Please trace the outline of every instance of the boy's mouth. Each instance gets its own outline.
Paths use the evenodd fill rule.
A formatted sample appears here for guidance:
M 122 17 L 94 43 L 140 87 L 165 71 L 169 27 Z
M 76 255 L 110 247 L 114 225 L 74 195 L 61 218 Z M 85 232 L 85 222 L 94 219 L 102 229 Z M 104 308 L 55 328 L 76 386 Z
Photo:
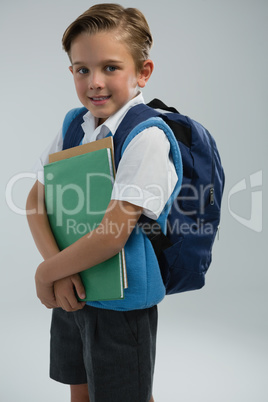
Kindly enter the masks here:
M 107 96 L 101 96 L 91 97 L 89 98 L 91 102 L 95 105 L 102 105 L 104 104 L 110 99 L 111 95 Z

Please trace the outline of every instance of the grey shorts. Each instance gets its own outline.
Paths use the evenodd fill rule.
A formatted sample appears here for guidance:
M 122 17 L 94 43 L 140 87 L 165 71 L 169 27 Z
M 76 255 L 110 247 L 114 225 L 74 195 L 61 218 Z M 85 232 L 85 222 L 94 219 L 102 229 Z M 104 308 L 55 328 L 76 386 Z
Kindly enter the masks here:
M 151 399 L 155 356 L 157 325 L 157 306 L 148 309 L 123 312 L 94 308 L 86 305 L 83 309 L 72 313 L 59 309 L 53 310 L 51 329 L 51 344 L 50 377 L 55 380 L 67 384 L 88 384 L 90 402 L 147 402 Z

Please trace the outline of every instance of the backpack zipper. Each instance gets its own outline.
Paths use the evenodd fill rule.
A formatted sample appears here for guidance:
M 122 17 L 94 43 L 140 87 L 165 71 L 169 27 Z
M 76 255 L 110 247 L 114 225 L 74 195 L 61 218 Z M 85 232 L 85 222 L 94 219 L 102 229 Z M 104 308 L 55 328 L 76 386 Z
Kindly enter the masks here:
M 209 140 L 211 148 L 212 165 L 211 178 L 211 185 L 209 197 L 209 201 L 210 205 L 214 205 L 214 188 L 215 170 L 215 163 L 214 146 L 213 141 L 210 133 L 206 130 L 208 135 Z

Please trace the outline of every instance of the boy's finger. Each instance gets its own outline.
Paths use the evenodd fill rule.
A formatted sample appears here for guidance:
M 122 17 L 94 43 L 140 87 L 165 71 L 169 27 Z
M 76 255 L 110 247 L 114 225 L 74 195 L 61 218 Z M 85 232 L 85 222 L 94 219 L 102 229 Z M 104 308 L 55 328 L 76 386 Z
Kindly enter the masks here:
M 63 299 L 61 303 L 61 308 L 67 312 L 73 312 L 79 310 L 83 308 L 85 303 L 81 303 L 76 300 L 75 296 L 71 297 L 70 296 L 63 298 Z
M 77 294 L 78 295 L 80 299 L 84 299 L 86 297 L 85 290 L 83 284 L 79 275 L 74 275 L 76 276 L 73 276 L 72 280 L 76 290 Z
M 46 308 L 50 309 L 58 307 L 57 303 L 55 302 L 56 303 L 52 303 L 48 301 L 41 301 L 41 302 Z
M 74 311 L 82 308 L 81 304 L 77 299 L 74 293 L 70 295 L 69 294 L 67 298 L 66 298 L 73 312 Z

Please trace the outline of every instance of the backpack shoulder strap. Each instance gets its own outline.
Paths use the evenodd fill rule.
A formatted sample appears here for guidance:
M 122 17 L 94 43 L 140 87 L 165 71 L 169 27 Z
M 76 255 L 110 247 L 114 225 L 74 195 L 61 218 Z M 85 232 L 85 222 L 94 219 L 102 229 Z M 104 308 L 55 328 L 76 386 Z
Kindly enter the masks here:
M 182 184 L 182 162 L 180 150 L 178 144 L 179 140 L 189 147 L 191 143 L 191 132 L 189 126 L 184 121 L 185 117 L 180 115 L 176 109 L 167 107 L 162 101 L 155 99 L 147 105 L 140 104 L 130 109 L 121 123 L 114 137 L 114 141 L 121 141 L 121 146 L 115 147 L 115 162 L 117 167 L 123 153 L 129 143 L 138 133 L 151 126 L 156 126 L 163 130 L 167 136 L 171 144 L 171 150 L 178 178 L 178 182 L 168 203 L 168 209 L 171 206 Z M 159 257 L 162 251 L 171 246 L 171 242 L 163 232 L 160 223 L 142 215 L 138 223 L 151 242 L 157 257 Z
M 82 108 L 76 108 L 69 111 L 66 115 L 63 124 L 62 133 L 63 131 L 63 150 L 79 145 L 83 138 L 84 134 L 81 124 L 84 122 L 83 117 L 88 110 L 84 107 Z
M 152 117 L 156 117 L 160 115 L 161 114 L 147 105 L 142 103 L 131 108 L 126 114 L 124 118 L 120 124 L 115 134 L 115 136 L 120 136 L 124 135 L 125 137 L 139 124 Z M 126 133 L 125 135 L 122 133 Z
M 182 164 L 181 155 L 177 140 L 173 132 L 163 117 L 166 117 L 161 113 L 144 104 L 139 104 L 130 109 L 119 126 L 114 136 L 114 143 L 118 142 L 115 147 L 115 163 L 117 167 L 123 153 L 126 148 L 133 138 L 146 129 L 155 126 L 161 129 L 167 137 L 170 143 L 174 164 L 178 177 L 178 182 L 176 187 L 173 192 L 171 199 L 173 200 L 174 196 L 178 191 L 182 182 Z
M 156 117 L 160 114 L 153 109 L 144 104 L 139 104 L 132 107 L 126 114 L 117 129 L 115 133 L 113 138 L 114 144 L 114 150 L 115 166 L 117 170 L 117 168 L 122 155 L 122 148 L 125 141 L 128 136 L 133 129 L 142 122 L 143 122 L 152 117 Z

